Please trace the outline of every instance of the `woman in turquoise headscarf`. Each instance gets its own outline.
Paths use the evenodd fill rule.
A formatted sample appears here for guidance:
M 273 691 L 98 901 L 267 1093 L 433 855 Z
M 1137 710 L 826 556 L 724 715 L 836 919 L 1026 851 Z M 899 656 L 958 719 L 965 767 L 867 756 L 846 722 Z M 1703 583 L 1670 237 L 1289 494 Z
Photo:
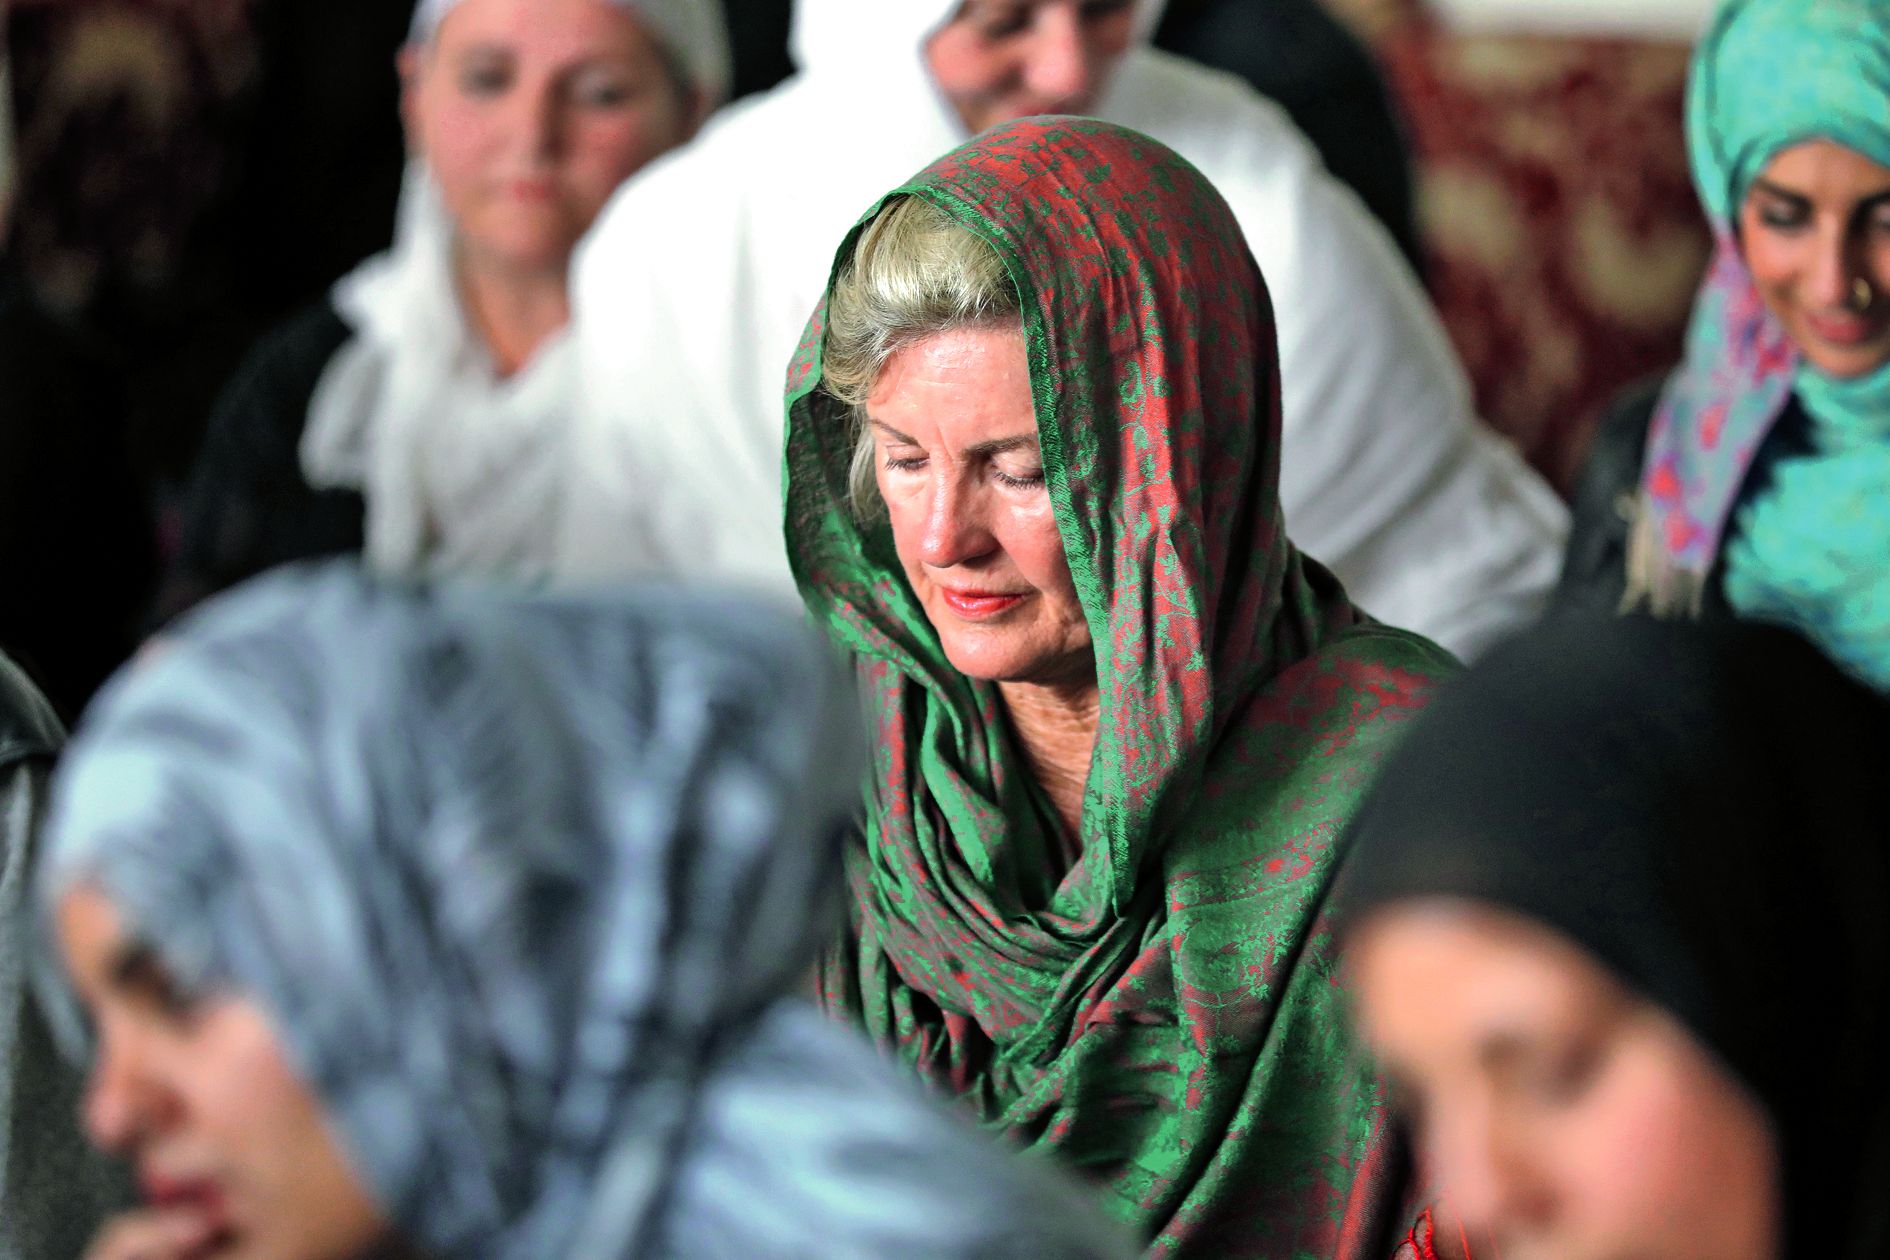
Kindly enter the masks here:
M 1684 363 L 1661 390 L 1648 433 L 1626 563 L 1625 604 L 1671 617 L 1717 610 L 1798 627 L 1848 669 L 1883 690 L 1890 690 L 1890 518 L 1882 503 L 1890 484 L 1890 4 L 1882 0 L 1727 0 L 1699 45 L 1689 92 L 1688 130 L 1695 181 L 1720 245 L 1693 316 Z M 1614 494 L 1592 492 L 1571 553 L 1571 576 Z

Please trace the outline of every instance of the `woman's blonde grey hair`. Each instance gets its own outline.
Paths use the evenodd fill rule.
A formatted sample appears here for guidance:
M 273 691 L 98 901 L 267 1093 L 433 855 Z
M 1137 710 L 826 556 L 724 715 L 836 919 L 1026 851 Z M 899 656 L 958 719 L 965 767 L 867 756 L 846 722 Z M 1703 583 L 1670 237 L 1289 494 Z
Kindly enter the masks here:
M 1019 323 L 1022 314 L 1018 295 L 997 250 L 945 211 L 920 197 L 906 196 L 889 203 L 862 232 L 851 258 L 841 267 L 829 298 L 822 365 L 822 385 L 826 393 L 850 407 L 855 426 L 855 448 L 849 476 L 849 501 L 857 519 L 871 520 L 883 509 L 874 477 L 874 440 L 864 407 L 891 355 L 914 342 L 955 329 Z

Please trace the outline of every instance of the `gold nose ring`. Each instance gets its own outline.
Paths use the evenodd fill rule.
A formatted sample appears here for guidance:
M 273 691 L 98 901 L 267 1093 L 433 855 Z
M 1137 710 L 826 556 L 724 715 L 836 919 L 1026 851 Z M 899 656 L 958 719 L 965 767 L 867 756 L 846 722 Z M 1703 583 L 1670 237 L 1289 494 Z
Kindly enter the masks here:
M 1875 297 L 1871 284 L 1865 278 L 1859 277 L 1854 280 L 1851 295 L 1853 308 L 1860 312 L 1869 308 Z

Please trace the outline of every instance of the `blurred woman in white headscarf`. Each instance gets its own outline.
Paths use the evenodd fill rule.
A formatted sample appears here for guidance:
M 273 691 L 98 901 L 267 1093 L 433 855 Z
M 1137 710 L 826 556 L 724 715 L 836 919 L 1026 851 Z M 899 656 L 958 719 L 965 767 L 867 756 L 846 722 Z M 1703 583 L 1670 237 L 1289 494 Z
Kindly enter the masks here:
M 395 572 L 473 572 L 532 582 L 560 571 L 559 485 L 572 450 L 568 269 L 573 250 L 615 190 L 652 159 L 687 140 L 727 92 L 726 32 L 717 0 L 422 0 L 399 65 L 411 162 L 395 246 L 343 279 L 321 305 L 266 338 L 225 392 L 199 458 L 161 614 L 168 615 L 278 562 L 362 550 L 375 568 Z

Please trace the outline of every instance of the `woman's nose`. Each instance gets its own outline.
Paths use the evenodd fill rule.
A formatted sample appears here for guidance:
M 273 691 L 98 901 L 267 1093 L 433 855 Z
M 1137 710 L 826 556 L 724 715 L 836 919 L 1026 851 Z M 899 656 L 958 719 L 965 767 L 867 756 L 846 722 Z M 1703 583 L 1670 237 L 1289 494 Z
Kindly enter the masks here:
M 957 478 L 947 473 L 935 479 L 924 523 L 920 554 L 925 564 L 937 568 L 947 568 L 978 560 L 994 548 L 994 536 L 981 518 L 977 496 L 957 483 Z
M 157 1118 L 158 1095 L 140 1064 L 137 1049 L 103 1038 L 81 1102 L 83 1125 L 92 1144 L 104 1151 L 125 1156 L 133 1151 L 141 1134 L 147 1131 Z
M 1086 101 L 1094 88 L 1097 75 L 1096 62 L 1089 49 L 1081 13 L 1077 4 L 1052 4 L 1044 7 L 1038 17 L 1025 77 L 1026 85 L 1035 96 L 1048 100 L 1073 103 Z
M 512 122 L 517 146 L 535 162 L 544 162 L 554 159 L 561 149 L 563 118 L 558 92 L 553 84 L 525 84 L 516 95 Z
M 1469 1231 L 1497 1236 L 1527 1236 L 1547 1224 L 1543 1210 L 1547 1201 L 1538 1184 L 1538 1178 L 1512 1138 L 1501 1129 L 1491 1111 L 1466 1107 L 1436 1126 L 1430 1134 L 1428 1154 L 1436 1170 L 1444 1201 Z
M 1812 304 L 1821 309 L 1832 310 L 1852 306 L 1857 279 L 1865 274 L 1862 261 L 1851 242 L 1841 236 L 1819 240 L 1812 263 L 1808 296 Z

